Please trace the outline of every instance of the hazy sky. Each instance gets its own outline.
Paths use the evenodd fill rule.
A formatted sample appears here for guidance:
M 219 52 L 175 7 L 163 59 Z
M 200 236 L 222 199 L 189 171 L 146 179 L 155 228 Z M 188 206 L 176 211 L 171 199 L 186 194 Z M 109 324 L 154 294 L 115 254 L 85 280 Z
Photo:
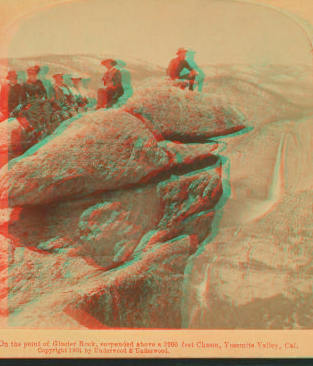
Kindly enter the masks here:
M 270 63 L 292 64 L 296 63 L 313 64 L 308 41 L 302 29 L 291 19 L 277 11 L 250 3 L 232 1 L 192 0 L 86 0 L 54 5 L 43 11 L 37 11 L 20 18 L 10 29 L 12 37 L 9 48 L 9 57 L 33 56 L 37 54 L 108 54 L 136 58 L 164 66 L 180 46 L 188 47 L 196 51 L 195 61 L 200 65 L 207 64 L 232 63 L 238 64 L 247 63 L 251 64 Z M 54 2 L 49 0 L 41 2 L 49 5 Z

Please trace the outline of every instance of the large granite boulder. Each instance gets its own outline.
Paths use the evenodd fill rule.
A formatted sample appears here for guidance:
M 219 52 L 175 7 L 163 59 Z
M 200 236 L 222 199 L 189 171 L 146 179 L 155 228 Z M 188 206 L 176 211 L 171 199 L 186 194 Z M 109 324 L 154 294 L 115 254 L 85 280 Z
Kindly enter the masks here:
M 216 145 L 201 146 L 193 145 L 187 148 L 183 145 L 162 141 L 158 142 L 154 135 L 140 120 L 129 113 L 111 110 L 107 111 L 101 110 L 77 119 L 70 120 L 59 128 L 55 133 L 21 157 L 12 161 L 8 166 L 3 167 L 0 173 L 1 180 L 0 184 L 3 206 L 7 204 L 6 199 L 9 195 L 9 206 L 18 206 L 49 203 L 63 199 L 72 199 L 98 192 L 112 190 L 147 181 L 159 173 L 184 162 L 204 156 L 209 155 Z
M 241 130 L 249 125 L 243 113 L 233 105 L 223 100 L 213 97 L 208 96 L 207 94 L 182 90 L 177 87 L 162 83 L 145 87 L 138 90 L 134 96 L 128 101 L 124 108 L 135 112 L 149 119 L 158 131 L 168 140 L 191 141 L 204 140 L 211 137 L 226 135 Z
M 120 261 L 131 254 L 134 249 L 146 234 L 154 230 L 159 242 L 161 233 L 164 241 L 185 233 L 191 236 L 194 230 L 193 224 L 208 221 L 208 225 L 197 229 L 195 235 L 199 234 L 202 238 L 210 229 L 210 222 L 212 218 L 212 210 L 222 194 L 221 167 L 219 159 L 210 154 L 216 145 L 204 144 L 186 145 L 163 141 L 161 145 L 168 148 L 173 161 L 180 162 L 170 170 L 166 171 L 144 184 L 123 189 L 105 192 L 74 200 L 69 200 L 42 205 L 30 205 L 0 210 L 0 233 L 16 238 L 26 246 L 36 246 L 40 243 L 41 247 L 53 249 L 60 238 L 71 236 L 73 241 L 80 244 L 85 257 L 89 257 L 105 267 L 113 262 Z
M 109 327 L 148 328 L 181 328 L 181 308 L 182 286 L 186 262 L 190 253 L 194 251 L 197 241 L 194 237 L 184 236 L 168 242 L 154 245 L 147 250 L 141 253 L 134 259 L 115 271 L 104 275 L 102 284 L 82 297 L 74 306 L 81 309 L 103 324 Z
M 173 159 L 181 163 L 146 183 L 73 200 L 5 209 L 0 211 L 0 231 L 4 242 L 8 248 L 5 254 L 10 267 L 2 272 L 8 274 L 8 290 L 10 294 L 7 304 L 9 314 L 9 325 L 45 327 L 49 322 L 48 318 L 53 316 L 52 325 L 61 328 L 141 327 L 164 327 L 179 328 L 181 324 L 181 299 L 185 265 L 189 255 L 195 251 L 198 245 L 210 232 L 215 212 L 214 208 L 222 193 L 221 170 L 220 161 L 209 153 L 216 147 L 199 144 L 184 145 L 161 141 L 163 148 L 167 146 Z M 38 310 L 35 315 L 33 307 L 34 302 Z M 27 277 L 24 268 L 28 268 Z
M 197 242 L 195 238 L 188 236 L 183 236 L 169 242 L 155 245 L 139 255 L 134 259 L 114 270 L 106 271 L 88 262 L 82 257 L 60 251 L 54 254 L 25 247 L 16 247 L 12 252 L 8 277 L 8 287 L 10 295 L 8 301 L 3 297 L 0 305 L 4 311 L 7 305 L 7 326 L 45 328 L 50 327 L 75 329 L 110 328 L 114 327 L 151 328 L 179 328 L 181 324 L 181 305 L 183 274 L 187 258 L 195 249 Z M 8 272 L 3 270 L 0 275 Z

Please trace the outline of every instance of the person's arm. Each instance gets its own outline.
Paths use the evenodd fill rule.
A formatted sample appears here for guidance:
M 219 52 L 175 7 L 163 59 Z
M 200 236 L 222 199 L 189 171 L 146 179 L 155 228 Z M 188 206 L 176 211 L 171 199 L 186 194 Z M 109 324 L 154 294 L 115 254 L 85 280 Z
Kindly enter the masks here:
M 55 90 L 52 85 L 52 83 L 49 87 L 48 98 L 49 96 L 50 100 L 54 100 L 56 96 L 55 94 Z
M 12 117 L 18 117 L 24 107 L 26 106 L 27 102 L 27 97 L 25 89 L 23 85 L 21 85 L 19 86 L 18 97 L 18 105 L 12 110 L 10 116 Z
M 120 70 L 116 69 L 116 71 L 112 78 L 112 81 L 113 85 L 117 85 L 122 84 L 122 74 Z
M 54 104 L 55 108 L 60 109 L 63 107 L 64 103 L 64 93 L 60 87 L 56 86 L 55 85 L 54 92 L 54 98 L 53 96 L 52 101 Z
M 170 78 L 174 80 L 176 76 L 176 73 L 177 63 L 176 59 L 172 59 L 170 62 L 168 67 L 166 71 L 166 75 Z
M 27 98 L 26 91 L 24 85 L 21 85 L 20 88 L 20 104 L 22 104 L 24 106 L 26 104 Z
M 190 65 L 186 60 L 183 60 L 183 66 L 182 64 L 183 68 L 184 68 L 188 70 L 188 71 L 192 71 L 193 69 Z
M 66 88 L 67 92 L 68 93 L 64 93 L 65 103 L 65 107 L 69 110 L 71 110 L 73 107 L 76 111 L 78 108 L 78 106 L 77 101 L 75 97 L 70 88 L 66 85 L 63 87 Z
M 39 92 L 38 93 L 40 97 L 44 97 L 47 98 L 47 93 L 46 89 L 43 84 L 39 79 L 37 82 Z
M 197 75 L 197 71 L 193 68 L 190 65 L 186 60 L 184 60 L 183 67 L 189 71 L 190 71 L 190 75 L 194 76 Z
M 109 82 L 109 76 L 107 72 L 106 72 L 103 77 L 102 79 L 104 86 L 108 86 L 107 85 Z

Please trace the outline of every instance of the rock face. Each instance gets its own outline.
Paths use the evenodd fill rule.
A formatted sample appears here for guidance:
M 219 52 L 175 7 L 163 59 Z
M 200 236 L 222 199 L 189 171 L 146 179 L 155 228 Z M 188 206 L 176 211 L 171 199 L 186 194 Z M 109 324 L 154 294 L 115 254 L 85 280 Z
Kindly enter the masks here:
M 8 286 L 10 295 L 8 302 L 9 315 L 8 320 L 8 326 L 35 326 L 39 328 L 51 327 L 76 329 L 85 328 L 127 327 L 142 328 L 160 327 L 173 328 L 179 328 L 181 324 L 181 301 L 183 274 L 187 258 L 197 245 L 197 240 L 189 236 L 183 236 L 169 242 L 153 245 L 135 259 L 126 263 L 115 270 L 105 272 L 102 268 L 90 264 L 82 257 L 74 255 L 69 255 L 61 251 L 53 254 L 46 251 L 38 251 L 23 247 L 16 247 L 11 255 Z M 22 273 L 26 265 L 28 271 L 26 275 Z M 32 306 L 36 300 L 36 313 Z
M 230 83 L 226 85 L 219 79 L 212 97 L 162 84 L 143 88 L 121 109 L 94 112 L 65 121 L 53 134 L 1 169 L 0 174 L 1 207 L 0 212 L 0 316 L 7 316 L 9 326 L 72 328 L 132 328 L 289 329 L 313 327 L 312 300 L 312 229 L 312 188 L 311 119 L 276 123 L 278 119 L 306 115 L 287 101 L 245 83 Z M 247 126 L 256 127 L 251 133 L 224 136 Z M 264 112 L 249 101 L 258 102 L 258 98 L 264 99 Z M 205 140 L 216 135 L 223 135 L 216 143 Z
M 12 161 L 10 171 L 5 166 L 1 172 L 10 181 L 9 200 L 10 208 L 3 208 L 0 213 L 0 232 L 8 250 L 8 286 L 10 295 L 7 303 L 10 325 L 48 327 L 48 318 L 53 317 L 55 326 L 63 328 L 140 327 L 162 327 L 181 328 L 181 299 L 185 265 L 188 257 L 211 231 L 211 224 L 215 214 L 214 208 L 222 194 L 222 168 L 220 158 L 212 155 L 218 144 L 182 144 L 164 140 L 160 134 L 154 132 L 149 122 L 144 123 L 134 115 L 120 111 L 100 111 L 75 120 L 69 121 L 51 136 L 21 157 Z M 40 314 L 35 315 L 32 304 L 36 300 Z M 28 269 L 28 275 L 24 276 L 25 265 Z
M 58 327 L 92 327 L 97 323 L 110 327 L 168 327 L 179 328 L 181 324 L 181 300 L 183 273 L 188 256 L 195 251 L 199 241 L 209 234 L 214 213 L 214 201 L 210 204 L 201 198 L 205 188 L 210 198 L 214 190 L 215 202 L 222 193 L 220 174 L 220 167 L 213 168 L 207 170 L 193 171 L 194 180 L 183 175 L 167 180 L 148 184 L 140 188 L 130 188 L 124 191 L 106 193 L 83 200 L 57 203 L 51 205 L 16 208 L 9 212 L 9 233 L 6 233 L 5 218 L 1 232 L 8 237 L 9 253 L 9 324 L 14 325 L 35 324 L 39 327 L 47 326 L 47 317 L 51 308 L 61 320 Z M 189 214 L 183 207 L 183 201 L 189 201 L 193 195 L 193 187 L 197 187 L 198 202 Z M 36 298 L 40 305 L 39 316 L 34 316 L 31 303 Z M 77 316 L 75 309 L 82 311 L 89 320 L 88 324 L 82 319 L 82 315 Z M 176 217 L 177 226 L 170 221 L 171 213 Z M 169 194 L 175 188 L 177 196 L 169 198 Z M 28 277 L 23 276 L 25 265 L 28 269 Z M 30 275 L 33 279 L 29 288 Z M 206 180 L 202 177 L 207 174 Z
M 99 111 L 85 116 L 73 121 L 69 120 L 65 133 L 60 133 L 59 129 L 32 152 L 32 154 L 11 164 L 8 172 L 4 172 L 2 182 L 9 185 L 9 197 L 11 206 L 45 203 L 57 200 L 68 196 L 77 197 L 101 190 L 116 189 L 139 181 L 153 171 L 161 171 L 163 167 L 168 165 L 168 156 L 163 150 L 158 148 L 154 136 L 132 116 L 114 111 Z M 61 132 L 63 132 L 65 125 L 61 125 Z M 2 183 L 1 190 L 5 191 Z
M 186 262 L 189 255 L 194 249 L 197 244 L 192 237 L 186 236 L 161 244 L 157 243 L 137 256 L 135 260 L 129 262 L 113 273 L 103 277 L 103 285 L 98 289 L 84 296 L 75 306 L 80 308 L 104 324 L 110 327 L 151 328 L 178 328 L 181 323 L 181 304 L 182 284 Z
M 125 107 L 136 112 L 150 120 L 158 131 L 168 140 L 189 141 L 204 140 L 211 137 L 229 134 L 241 130 L 249 125 L 243 113 L 236 107 L 222 100 L 197 92 L 185 91 L 170 85 L 164 85 L 164 83 L 158 85 L 143 87 L 128 101 Z
M 197 146 L 190 147 L 192 153 L 184 156 L 186 148 L 178 146 L 174 148 L 175 144 L 163 142 L 159 144 L 154 136 L 139 119 L 130 114 L 112 110 L 106 111 L 102 110 L 82 117 L 76 120 L 69 120 L 66 126 L 62 125 L 55 133 L 27 153 L 26 157 L 12 161 L 9 165 L 9 171 L 5 166 L 0 173 L 1 179 L 0 187 L 3 199 L 8 194 L 11 207 L 23 205 L 44 204 L 67 198 L 73 199 L 96 192 L 116 189 L 148 180 L 155 175 L 182 163 L 187 159 L 196 159 L 211 152 L 212 146 L 202 146 L 202 151 L 198 157 Z
M 147 245 L 156 242 L 166 241 L 180 235 L 198 235 L 200 242 L 210 230 L 210 224 L 214 215 L 213 209 L 222 194 L 221 169 L 219 164 L 211 166 L 205 161 L 207 165 L 191 172 L 186 175 L 179 169 L 171 171 L 171 178 L 166 174 L 156 180 L 141 186 L 97 195 L 78 200 L 42 205 L 29 206 L 7 210 L 7 217 L 3 216 L 0 232 L 17 240 L 24 246 L 32 247 L 40 245 L 40 250 L 57 251 L 62 247 L 62 239 L 66 243 L 77 246 L 84 257 L 92 259 L 96 263 L 105 267 L 124 260 L 129 257 L 138 245 L 137 252 Z

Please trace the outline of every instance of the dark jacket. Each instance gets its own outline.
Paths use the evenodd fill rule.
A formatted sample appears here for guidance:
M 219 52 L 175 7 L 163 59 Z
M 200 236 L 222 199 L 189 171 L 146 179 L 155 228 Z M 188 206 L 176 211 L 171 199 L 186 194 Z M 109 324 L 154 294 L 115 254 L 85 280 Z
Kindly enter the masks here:
M 111 68 L 113 69 L 107 71 L 104 75 L 103 80 L 105 86 L 117 88 L 121 88 L 122 86 L 122 76 L 121 71 L 115 68 Z
M 55 94 L 55 98 L 53 98 L 55 108 L 60 110 L 64 110 L 68 111 L 73 110 L 77 108 L 77 104 L 75 98 L 68 87 L 65 85 L 56 85 L 54 89 Z
M 43 81 L 37 80 L 33 83 L 29 82 L 29 81 L 23 84 L 24 91 L 28 100 L 41 98 L 46 97 L 47 97 L 47 92 L 42 82 Z
M 173 58 L 175 59 L 172 59 L 167 69 L 167 75 L 172 79 L 179 79 L 181 76 L 181 72 L 185 69 L 192 71 L 193 69 L 185 59 Z
M 3 85 L 1 88 L 0 95 L 1 113 L 6 116 L 10 115 L 10 114 L 18 105 L 22 104 L 25 100 L 25 94 L 23 86 L 20 84 L 11 85 L 10 83 Z

